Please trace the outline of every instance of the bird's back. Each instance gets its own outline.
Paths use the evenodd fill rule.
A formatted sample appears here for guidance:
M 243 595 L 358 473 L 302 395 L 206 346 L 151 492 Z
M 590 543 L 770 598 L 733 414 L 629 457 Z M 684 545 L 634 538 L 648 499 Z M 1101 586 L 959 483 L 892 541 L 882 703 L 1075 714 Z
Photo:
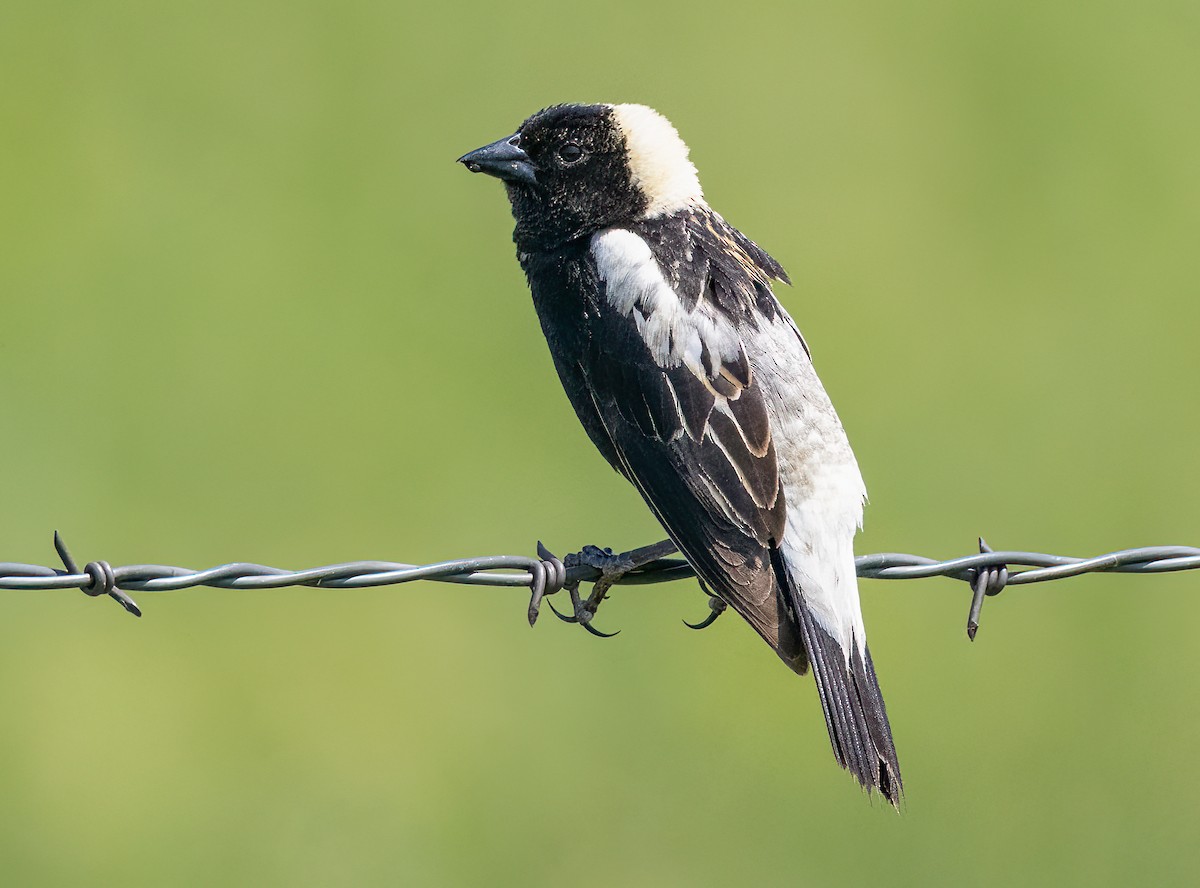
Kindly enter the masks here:
M 845 432 L 812 364 L 806 343 L 770 287 L 784 272 L 768 255 L 704 206 L 683 214 L 599 232 L 587 241 L 587 250 L 568 247 L 551 256 L 523 255 L 541 321 L 562 382 L 585 429 L 607 459 L 632 482 L 701 578 L 743 616 L 795 672 L 814 668 L 835 756 L 864 783 L 896 801 L 901 783 L 890 731 L 867 648 L 854 567 L 853 538 L 861 522 L 865 488 Z
M 469 169 L 503 178 L 516 221 L 514 238 L 560 378 L 587 432 L 606 459 L 634 484 L 703 581 L 744 617 L 797 673 L 812 667 L 837 759 L 866 785 L 896 803 L 900 790 L 898 765 L 859 610 L 852 541 L 860 522 L 865 491 L 852 452 L 799 332 L 774 295 L 772 282 L 788 279 L 778 263 L 708 207 L 686 145 L 665 117 L 642 105 L 558 105 L 531 116 L 515 133 L 460 158 Z

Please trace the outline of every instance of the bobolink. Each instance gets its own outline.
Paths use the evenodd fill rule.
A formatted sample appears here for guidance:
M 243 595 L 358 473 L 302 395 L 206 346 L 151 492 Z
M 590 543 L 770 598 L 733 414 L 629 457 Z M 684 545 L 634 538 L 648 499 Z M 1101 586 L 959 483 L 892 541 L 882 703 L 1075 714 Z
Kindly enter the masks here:
M 863 784 L 898 805 L 902 785 L 890 727 L 866 640 L 853 557 L 853 538 L 861 522 L 866 491 L 846 434 L 814 369 L 806 342 L 772 291 L 772 281 L 789 281 L 781 265 L 707 206 L 687 147 L 671 124 L 654 110 L 641 105 L 571 104 L 547 108 L 524 121 L 517 133 L 463 156 L 462 164 L 504 180 L 516 223 L 514 240 L 561 383 L 589 437 L 611 465 L 634 485 L 703 582 L 738 612 L 797 674 L 812 667 L 836 759 Z

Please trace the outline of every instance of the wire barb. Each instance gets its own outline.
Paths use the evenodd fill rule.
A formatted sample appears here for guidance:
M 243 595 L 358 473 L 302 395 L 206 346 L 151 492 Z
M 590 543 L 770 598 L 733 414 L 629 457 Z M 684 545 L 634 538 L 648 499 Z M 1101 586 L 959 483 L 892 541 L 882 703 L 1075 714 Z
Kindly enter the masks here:
M 539 543 L 537 556 L 486 556 L 420 565 L 382 561 L 347 562 L 295 571 L 252 563 L 230 563 L 202 570 L 155 564 L 113 566 L 104 561 L 92 561 L 80 570 L 57 532 L 54 543 L 64 568 L 0 561 L 0 589 L 29 590 L 80 589 L 93 596 L 108 595 L 136 616 L 142 613 L 127 591 L 164 592 L 199 587 L 246 590 L 292 586 L 346 589 L 398 584 L 420 580 L 499 587 L 524 587 L 530 591 L 529 620 L 532 625 L 542 599 L 574 586 L 576 599 L 580 582 L 593 583 L 592 594 L 565 620 L 582 623 L 589 632 L 602 635 L 589 621 L 612 586 L 654 584 L 696 576 L 686 561 L 675 556 L 677 549 L 669 539 L 613 556 L 611 551 L 588 546 L 584 552 L 560 560 Z M 893 580 L 946 577 L 970 583 L 973 595 L 968 621 L 968 638 L 978 629 L 982 599 L 1011 586 L 1058 580 L 1093 572 L 1146 574 L 1200 569 L 1200 547 L 1162 546 L 1125 549 L 1089 558 L 1020 551 L 992 551 L 981 538 L 979 553 L 942 561 L 912 554 L 880 553 L 856 557 L 856 572 L 862 578 Z M 592 549 L 600 556 L 587 556 Z
M 78 587 L 89 597 L 108 595 L 118 602 L 126 611 L 137 617 L 143 616 L 141 610 L 133 600 L 117 587 L 114 569 L 105 561 L 93 561 L 86 564 L 82 572 L 89 580 Z M 54 545 L 65 570 L 65 575 L 80 575 L 81 572 L 69 551 L 60 533 L 56 530 L 54 534 Z
M 971 580 L 973 594 L 968 616 L 967 627 L 968 639 L 973 642 L 979 627 L 979 618 L 985 596 L 996 596 L 1008 585 L 1008 570 L 1006 564 L 977 568 Z M 980 553 L 993 553 L 992 549 L 983 538 L 979 536 L 978 543 Z
M 531 600 L 526 614 L 531 628 L 535 625 L 539 614 L 540 605 L 545 595 L 552 595 L 562 590 L 566 582 L 566 568 L 563 562 L 551 553 L 539 539 L 537 543 L 537 552 L 541 562 L 535 562 L 530 565 L 531 582 L 530 580 Z

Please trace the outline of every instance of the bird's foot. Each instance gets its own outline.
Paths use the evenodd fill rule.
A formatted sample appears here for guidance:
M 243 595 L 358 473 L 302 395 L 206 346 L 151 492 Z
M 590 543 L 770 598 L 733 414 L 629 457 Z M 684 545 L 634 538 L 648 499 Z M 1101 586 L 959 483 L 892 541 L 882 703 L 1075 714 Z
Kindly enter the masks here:
M 618 582 L 628 573 L 640 566 L 629 553 L 614 554 L 611 549 L 588 545 L 583 547 L 582 551 L 568 555 L 564 560 L 565 567 L 588 567 L 600 572 L 600 576 L 593 582 L 593 597 L 600 590 L 601 600 L 610 587 Z
M 563 565 L 561 588 L 565 589 L 571 597 L 572 611 L 570 615 L 563 614 L 551 605 L 551 609 L 562 621 L 580 624 L 590 633 L 599 637 L 610 637 L 618 633 L 604 633 L 592 626 L 592 620 L 613 585 L 623 582 L 638 582 L 642 573 L 653 573 L 661 575 L 664 571 L 678 571 L 681 578 L 693 575 L 685 561 L 669 559 L 678 550 L 669 539 L 658 543 L 621 553 L 614 553 L 611 549 L 585 545 L 582 551 L 568 555 L 559 564 Z M 592 582 L 591 594 L 585 599 L 578 593 L 581 582 Z M 546 554 L 539 547 L 539 557 L 546 559 Z M 551 586 L 547 583 L 545 595 L 551 594 Z
M 587 632 L 601 638 L 609 638 L 619 634 L 619 630 L 611 633 L 606 633 L 597 629 L 591 624 L 599 605 L 599 601 L 593 602 L 591 598 L 586 600 L 582 599 L 578 588 L 578 582 L 569 583 L 564 587 L 571 598 L 573 615 L 569 616 L 561 613 L 551 603 L 547 602 L 552 612 L 562 621 L 581 625 Z
M 562 615 L 551 604 L 551 608 L 558 617 L 566 622 L 577 623 L 590 633 L 599 637 L 611 637 L 619 633 L 603 633 L 592 625 L 592 620 L 611 587 L 640 565 L 629 553 L 614 554 L 611 549 L 587 545 L 582 551 L 568 555 L 563 562 L 567 568 L 589 568 L 600 573 L 593 582 L 591 595 L 585 600 L 579 593 L 579 580 L 567 583 L 565 587 L 571 598 L 574 613 L 570 616 Z
M 703 620 L 695 624 L 682 620 L 687 627 L 696 630 L 702 630 L 712 625 L 726 610 L 728 606 L 725 601 L 711 592 L 703 581 L 699 581 L 701 589 L 708 597 L 708 605 L 711 611 Z

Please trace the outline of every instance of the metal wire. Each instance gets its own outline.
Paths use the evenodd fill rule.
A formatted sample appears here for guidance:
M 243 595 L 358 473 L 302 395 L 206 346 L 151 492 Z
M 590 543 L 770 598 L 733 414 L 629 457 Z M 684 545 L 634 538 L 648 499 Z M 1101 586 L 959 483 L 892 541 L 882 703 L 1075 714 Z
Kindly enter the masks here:
M 0 561 L 0 589 L 25 590 L 79 589 L 92 596 L 109 595 L 138 617 L 141 612 L 125 592 L 165 592 L 200 586 L 231 589 L 259 589 L 298 586 L 347 589 L 399 584 L 419 580 L 501 587 L 525 587 L 531 589 L 530 622 L 535 621 L 537 606 L 544 595 L 598 580 L 624 585 L 660 583 L 695 576 L 685 559 L 666 557 L 678 551 L 668 540 L 617 555 L 591 546 L 560 561 L 538 543 L 539 557 L 508 555 L 467 558 L 421 565 L 386 561 L 353 561 L 295 571 L 242 561 L 199 570 L 167 565 L 143 564 L 114 567 L 103 561 L 91 561 L 80 571 L 57 533 L 54 541 L 64 568 Z M 973 638 L 983 595 L 996 595 L 1007 586 L 1032 584 L 1097 572 L 1128 573 L 1158 573 L 1200 569 L 1200 547 L 1158 546 L 1127 549 L 1087 558 L 1015 550 L 993 551 L 980 539 L 980 553 L 944 560 L 902 553 L 878 553 L 856 557 L 856 571 L 862 578 L 896 580 L 948 577 L 970 583 L 975 590 L 967 633 Z M 619 565 L 619 575 L 613 578 L 608 570 Z

